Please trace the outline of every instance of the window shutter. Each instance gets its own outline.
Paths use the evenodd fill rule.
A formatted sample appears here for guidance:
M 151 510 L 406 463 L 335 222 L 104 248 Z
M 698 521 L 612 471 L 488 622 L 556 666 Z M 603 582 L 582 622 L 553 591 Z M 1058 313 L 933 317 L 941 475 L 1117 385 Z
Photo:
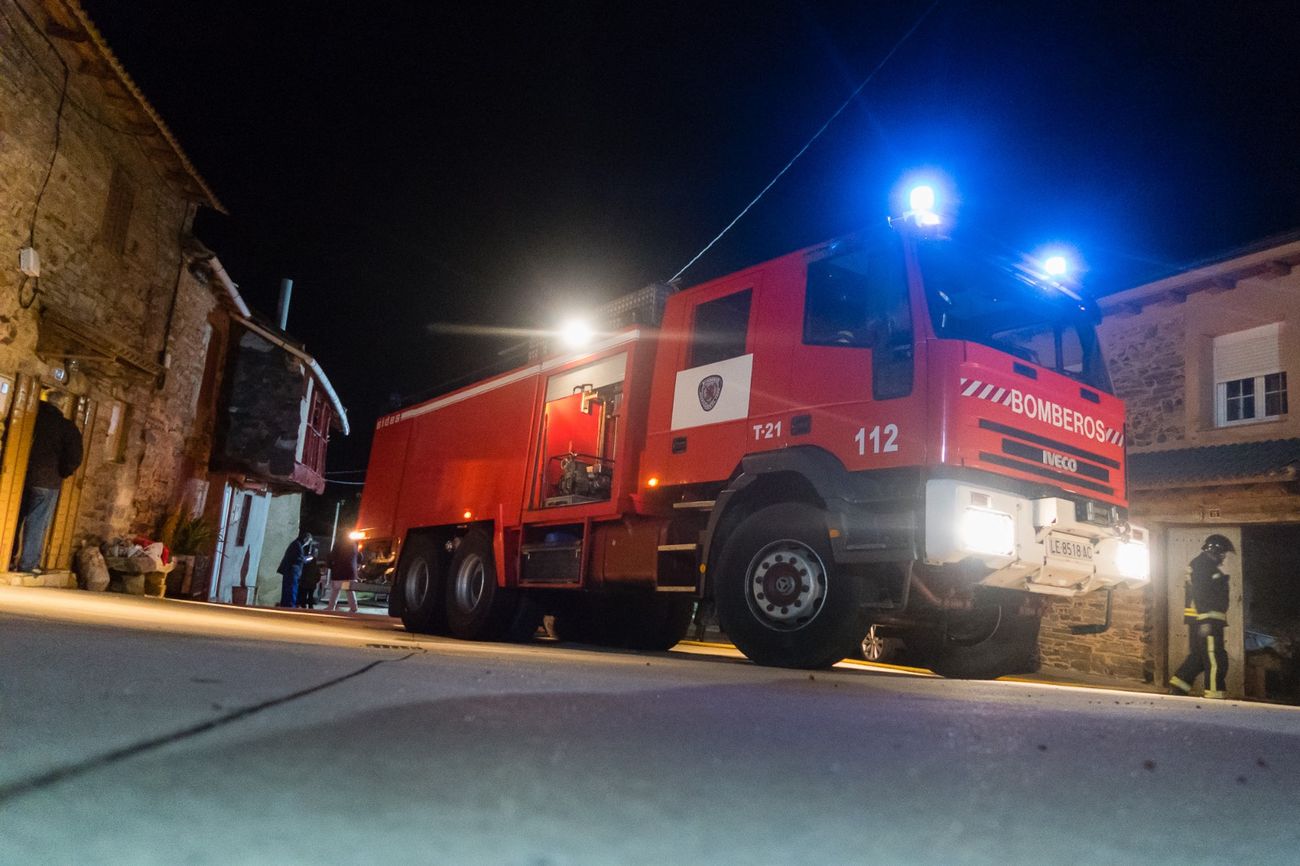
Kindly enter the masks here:
M 1214 379 L 1216 383 L 1254 377 L 1281 371 L 1279 342 L 1280 322 L 1262 326 L 1224 335 L 1214 338 L 1213 352 Z

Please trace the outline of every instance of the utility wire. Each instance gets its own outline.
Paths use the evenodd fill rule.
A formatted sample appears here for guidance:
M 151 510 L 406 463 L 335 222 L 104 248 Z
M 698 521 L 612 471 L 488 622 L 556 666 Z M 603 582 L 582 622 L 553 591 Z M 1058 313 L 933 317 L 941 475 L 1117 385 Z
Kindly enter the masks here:
M 733 219 L 722 231 L 707 244 L 667 282 L 674 283 L 753 208 L 758 202 L 780 179 L 856 98 L 914 33 L 939 4 L 940 0 L 935 1 L 921 14 L 909 29 L 894 45 L 884 57 L 850 95 L 789 161 L 768 183 Z

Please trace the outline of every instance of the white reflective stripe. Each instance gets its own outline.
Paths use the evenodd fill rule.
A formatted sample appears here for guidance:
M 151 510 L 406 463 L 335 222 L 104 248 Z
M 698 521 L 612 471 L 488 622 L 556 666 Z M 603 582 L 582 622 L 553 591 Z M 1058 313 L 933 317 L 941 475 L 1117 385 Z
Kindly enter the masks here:
M 1212 634 L 1206 636 L 1209 665 L 1207 691 L 1218 689 L 1218 672 L 1217 659 L 1215 651 L 1215 644 L 1214 635 Z
M 992 398 L 992 402 L 1000 402 L 1002 401 L 1007 389 L 1003 388 L 999 388 Z
M 996 386 L 990 382 L 982 391 L 979 396 L 980 399 L 987 399 L 989 395 L 993 390 Z
M 967 388 L 962 392 L 963 396 L 971 396 L 983 383 L 978 380 L 973 380 L 968 388 Z

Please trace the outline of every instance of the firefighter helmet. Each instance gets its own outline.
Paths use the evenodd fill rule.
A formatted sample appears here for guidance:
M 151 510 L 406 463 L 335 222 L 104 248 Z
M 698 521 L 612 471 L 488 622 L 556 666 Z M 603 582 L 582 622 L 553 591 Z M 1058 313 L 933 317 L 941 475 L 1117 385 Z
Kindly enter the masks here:
M 1230 539 L 1223 535 L 1218 533 L 1207 536 L 1202 546 L 1202 550 L 1211 552 L 1236 553 L 1235 548 Z

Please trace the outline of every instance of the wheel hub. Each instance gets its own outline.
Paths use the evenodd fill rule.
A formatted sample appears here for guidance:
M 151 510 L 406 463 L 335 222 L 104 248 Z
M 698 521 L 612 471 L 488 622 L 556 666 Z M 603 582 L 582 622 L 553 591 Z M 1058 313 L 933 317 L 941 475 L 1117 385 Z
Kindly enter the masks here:
M 807 625 L 819 612 L 825 597 L 827 584 L 825 568 L 817 553 L 798 541 L 782 540 L 768 545 L 755 556 L 748 572 L 746 598 L 750 608 L 758 619 L 771 627 L 784 630 L 797 630 Z
M 430 575 L 428 563 L 423 558 L 415 560 L 405 582 L 406 598 L 407 604 L 412 607 L 418 607 L 423 604 L 430 589 Z
M 485 580 L 485 567 L 482 558 L 476 555 L 470 555 L 465 558 L 456 574 L 455 585 L 455 593 L 457 601 L 462 610 L 469 611 L 474 610 L 478 605 L 483 595 Z

